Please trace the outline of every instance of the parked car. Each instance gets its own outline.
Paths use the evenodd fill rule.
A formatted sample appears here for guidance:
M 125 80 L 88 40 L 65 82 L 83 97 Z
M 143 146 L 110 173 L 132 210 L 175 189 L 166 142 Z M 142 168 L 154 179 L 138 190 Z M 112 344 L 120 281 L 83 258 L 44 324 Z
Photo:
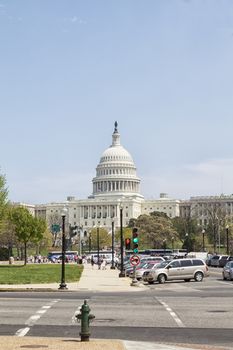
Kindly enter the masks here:
M 208 254 L 207 261 L 206 259 L 206 264 L 207 266 L 211 266 L 211 260 L 213 256 L 212 254 Z
M 140 259 L 140 264 L 137 266 L 136 267 L 137 270 L 143 267 L 144 267 L 144 265 L 150 262 L 155 262 L 155 261 L 159 262 L 164 261 L 164 258 L 159 256 L 147 256 Z M 133 270 L 133 266 L 129 263 L 125 269 L 125 272 L 126 276 L 130 276 L 130 274 Z
M 141 280 L 144 272 L 146 271 L 150 271 L 158 266 L 161 262 L 160 260 L 154 260 L 156 261 L 151 261 L 145 264 L 140 268 L 136 268 L 135 275 L 135 276 L 137 280 Z M 132 279 L 133 275 L 133 271 L 131 271 L 129 275 Z
M 224 267 L 223 266 L 222 274 L 223 280 L 224 280 L 228 279 L 233 280 L 233 261 L 229 261 L 229 263 L 228 261 Z
M 158 265 L 157 268 L 143 274 L 143 281 L 150 283 L 154 283 L 156 280 L 160 283 L 165 283 L 166 281 L 177 280 L 184 280 L 187 282 L 193 279 L 198 282 L 202 282 L 203 278 L 209 276 L 208 268 L 204 261 L 200 259 L 190 258 L 191 259 L 184 258 L 182 259 L 176 259 L 169 262 L 165 261 Z
M 211 258 L 210 262 L 210 266 L 213 267 L 218 267 L 219 265 L 219 259 L 223 256 L 219 255 L 215 255 Z
M 233 257 L 231 256 L 226 255 L 222 256 L 219 260 L 219 267 L 224 267 L 228 261 L 232 261 L 233 259 Z

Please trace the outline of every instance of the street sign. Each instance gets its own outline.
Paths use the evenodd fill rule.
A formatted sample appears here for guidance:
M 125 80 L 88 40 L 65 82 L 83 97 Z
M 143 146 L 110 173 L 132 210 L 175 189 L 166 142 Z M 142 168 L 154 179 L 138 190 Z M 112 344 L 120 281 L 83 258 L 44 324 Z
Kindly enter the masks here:
M 136 266 L 139 265 L 140 261 L 140 257 L 137 255 L 132 255 L 130 258 L 130 263 L 132 266 Z
M 52 228 L 52 232 L 55 233 L 61 232 L 60 231 L 60 225 L 58 224 L 53 224 L 51 228 Z

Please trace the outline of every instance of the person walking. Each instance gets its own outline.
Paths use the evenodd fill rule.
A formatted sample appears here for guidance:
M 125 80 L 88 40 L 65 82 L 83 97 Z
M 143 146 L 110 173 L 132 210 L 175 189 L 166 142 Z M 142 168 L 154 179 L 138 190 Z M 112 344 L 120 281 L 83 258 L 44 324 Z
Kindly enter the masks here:
M 100 266 L 102 266 L 102 270 L 106 270 L 106 259 L 103 259 L 102 265 Z
M 92 255 L 91 257 L 91 262 L 92 270 L 94 267 L 94 259 Z

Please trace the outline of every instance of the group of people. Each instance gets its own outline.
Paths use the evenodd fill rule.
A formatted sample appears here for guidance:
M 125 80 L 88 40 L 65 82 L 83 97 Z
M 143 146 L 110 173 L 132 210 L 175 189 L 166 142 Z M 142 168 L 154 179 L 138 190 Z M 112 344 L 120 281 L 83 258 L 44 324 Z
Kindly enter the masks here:
M 97 261 L 98 270 L 99 269 L 106 270 L 106 267 L 107 263 L 106 259 L 105 259 L 101 257 L 100 259 L 99 257 L 99 261 Z M 92 268 L 94 268 L 95 262 L 93 256 L 91 258 L 91 262 Z

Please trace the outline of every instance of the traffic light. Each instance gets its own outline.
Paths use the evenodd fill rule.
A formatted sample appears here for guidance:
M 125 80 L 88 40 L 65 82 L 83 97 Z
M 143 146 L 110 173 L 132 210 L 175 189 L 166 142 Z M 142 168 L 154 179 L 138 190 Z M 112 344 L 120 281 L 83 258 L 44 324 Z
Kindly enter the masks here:
M 130 238 L 126 238 L 125 241 L 125 248 L 126 250 L 130 250 L 131 246 L 131 239 Z
M 138 253 L 138 241 L 139 243 L 138 234 L 138 230 L 137 228 L 133 228 L 133 253 L 136 254 Z

